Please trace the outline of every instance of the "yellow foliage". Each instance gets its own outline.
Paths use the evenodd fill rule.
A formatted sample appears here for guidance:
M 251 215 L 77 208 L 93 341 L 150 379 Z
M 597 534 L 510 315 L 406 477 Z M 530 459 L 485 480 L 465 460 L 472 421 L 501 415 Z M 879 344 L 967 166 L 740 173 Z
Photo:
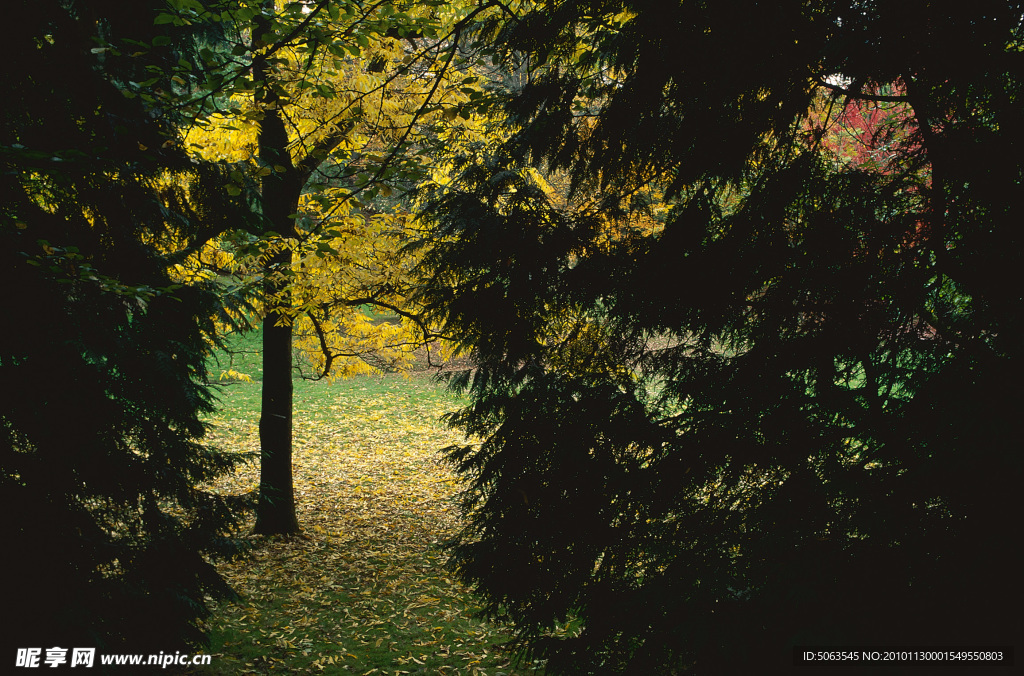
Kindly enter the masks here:
M 413 340 L 412 332 L 366 322 L 353 298 L 383 299 L 383 291 L 410 268 L 395 265 L 402 242 L 393 224 L 406 220 L 402 214 L 366 217 L 355 211 L 349 190 L 339 187 L 319 188 L 302 196 L 296 221 L 300 237 L 264 237 L 240 256 L 226 237 L 212 243 L 175 271 L 183 279 L 230 273 L 239 283 L 257 287 L 270 279 L 288 282 L 282 290 L 292 311 L 282 320 L 293 322 L 298 346 L 307 351 L 311 363 L 325 365 L 327 354 L 338 353 L 334 366 L 342 376 L 367 371 L 366 354 L 382 355 L 394 363 L 403 360 L 387 348 L 393 343 L 407 344 Z M 276 172 L 284 172 L 312 158 L 321 161 L 329 158 L 316 155 L 319 142 L 329 138 L 336 161 L 344 161 L 346 154 L 391 142 L 395 133 L 407 127 L 418 104 L 416 87 L 395 77 L 395 67 L 406 55 L 398 41 L 380 36 L 362 48 L 359 58 L 340 58 L 322 49 L 311 55 L 292 45 L 276 50 L 271 67 L 273 83 L 285 93 L 276 104 L 287 124 L 292 167 L 262 166 L 258 159 L 260 124 L 269 110 L 252 89 L 235 92 L 225 106 L 235 114 L 219 113 L 211 116 L 187 132 L 187 148 L 202 159 L 228 163 L 237 167 L 226 190 L 239 195 L 243 184 Z M 293 263 L 291 272 L 266 268 L 275 254 L 290 249 Z M 317 339 L 310 313 L 320 314 L 322 339 Z M 370 62 L 386 62 L 391 68 L 367 68 Z M 264 304 L 282 298 L 262 298 Z
M 250 375 L 239 372 L 233 369 L 222 370 L 219 379 L 222 380 L 235 380 L 249 383 L 253 383 L 252 377 Z
M 264 235 L 239 247 L 237 233 L 230 233 L 210 243 L 174 269 L 182 282 L 231 278 L 233 286 L 255 290 L 255 308 L 274 307 L 280 321 L 292 324 L 295 343 L 319 376 L 329 367 L 328 377 L 355 375 L 373 370 L 402 370 L 410 364 L 413 349 L 424 341 L 425 327 L 418 324 L 405 296 L 417 258 L 404 248 L 420 232 L 409 212 L 414 205 L 382 208 L 369 191 L 360 191 L 353 173 L 373 174 L 393 161 L 389 155 L 399 142 L 413 145 L 440 140 L 451 150 L 486 138 L 487 126 L 459 108 L 468 101 L 477 78 L 469 71 L 449 67 L 455 54 L 444 40 L 400 40 L 377 31 L 372 21 L 396 11 L 385 3 L 360 16 L 323 12 L 319 29 L 345 38 L 328 48 L 300 40 L 287 45 L 254 43 L 250 56 L 265 63 L 266 84 L 242 80 L 219 105 L 219 110 L 186 131 L 186 148 L 200 159 L 231 165 L 231 181 L 224 189 L 238 196 L 272 174 L 300 172 L 307 184 L 298 205 L 293 236 Z M 261 162 L 259 144 L 263 121 L 271 115 L 283 121 L 287 134 L 288 166 Z M 437 8 L 415 6 L 403 9 L 403 15 L 417 19 L 430 15 L 440 35 L 473 8 L 453 3 Z M 419 162 L 425 173 L 441 183 L 452 170 L 449 158 L 428 159 L 402 158 Z M 271 267 L 283 250 L 291 253 L 290 270 Z M 277 4 L 277 11 L 292 20 L 297 6 Z M 387 198 L 392 187 L 381 181 L 376 187 Z M 428 124 L 434 137 L 421 135 Z M 272 87 L 274 97 L 263 94 Z

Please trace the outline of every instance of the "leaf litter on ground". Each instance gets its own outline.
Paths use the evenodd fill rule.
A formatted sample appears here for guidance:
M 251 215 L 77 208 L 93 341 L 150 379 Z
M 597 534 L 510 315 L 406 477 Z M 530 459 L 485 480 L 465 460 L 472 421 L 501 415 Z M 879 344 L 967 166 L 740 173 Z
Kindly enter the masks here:
M 456 496 L 460 483 L 441 459 L 440 449 L 462 439 L 439 423 L 440 415 L 458 406 L 458 401 L 430 377 L 377 376 L 328 384 L 296 382 L 294 421 L 293 474 L 298 517 L 303 537 L 266 537 L 245 535 L 255 546 L 250 558 L 217 566 L 243 599 L 241 603 L 219 605 L 210 621 L 212 665 L 191 671 L 196 674 L 332 673 L 373 674 L 460 674 L 492 676 L 535 673 L 536 665 L 514 661 L 502 645 L 510 638 L 506 630 L 478 618 L 472 595 L 446 570 L 442 544 L 460 527 Z M 258 454 L 258 383 L 240 382 L 224 390 L 221 410 L 211 421 L 210 443 L 237 452 Z M 218 482 L 212 489 L 233 495 L 255 491 L 259 483 L 258 463 L 253 462 Z

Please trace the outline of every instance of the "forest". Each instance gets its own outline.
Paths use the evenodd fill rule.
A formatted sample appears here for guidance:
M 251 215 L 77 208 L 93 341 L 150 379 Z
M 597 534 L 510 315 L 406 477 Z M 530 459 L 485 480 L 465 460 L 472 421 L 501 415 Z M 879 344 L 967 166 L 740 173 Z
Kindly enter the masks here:
M 1021 627 L 1019 519 L 1024 322 L 1024 2 L 638 0 L 17 0 L 9 10 L 0 134 L 0 313 L 0 535 L 8 555 L 4 657 L 15 670 L 92 668 L 101 673 L 268 674 L 646 675 L 942 671 L 1009 673 Z

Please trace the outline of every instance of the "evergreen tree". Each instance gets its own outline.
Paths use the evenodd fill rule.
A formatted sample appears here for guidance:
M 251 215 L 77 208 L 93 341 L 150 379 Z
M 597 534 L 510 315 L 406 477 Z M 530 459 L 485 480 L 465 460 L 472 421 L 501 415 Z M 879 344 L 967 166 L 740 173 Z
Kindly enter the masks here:
M 744 673 L 791 665 L 792 645 L 1009 644 L 1017 634 L 1015 577 L 1022 564 L 1012 535 L 1022 468 L 1015 415 L 1022 403 L 1021 177 L 1024 11 L 1019 3 L 711 2 L 652 3 L 551 0 L 481 26 L 481 36 L 501 57 L 530 63 L 528 83 L 505 102 L 516 131 L 498 153 L 469 162 L 458 186 L 436 196 L 426 211 L 438 231 L 423 297 L 450 335 L 461 336 L 477 367 L 452 381 L 472 398 L 450 423 L 483 441 L 448 450 L 470 485 L 464 496 L 468 524 L 453 544 L 456 569 L 483 596 L 488 614 L 512 620 L 526 646 L 556 673 Z M 873 141 L 873 163 L 858 163 L 831 151 L 826 135 L 849 106 L 898 106 Z M 571 199 L 557 201 L 533 170 L 571 176 Z M 551 631 L 569 619 L 579 631 Z
M 3 65 L 5 105 L 0 117 L 0 274 L 6 292 L 1 306 L 5 322 L 0 341 L 0 494 L 8 587 L 4 605 L 10 621 L 4 631 L 7 660 L 16 648 L 91 647 L 114 652 L 172 652 L 203 643 L 208 598 L 231 598 L 233 593 L 208 560 L 238 553 L 230 534 L 237 516 L 223 498 L 195 488 L 233 467 L 237 460 L 204 446 L 202 414 L 212 411 L 213 395 L 206 383 L 205 359 L 218 297 L 208 285 L 177 285 L 171 271 L 215 230 L 231 208 L 230 200 L 207 200 L 203 210 L 192 209 L 180 185 L 224 185 L 216 170 L 188 161 L 159 94 L 174 87 L 173 73 L 191 58 L 195 35 L 153 23 L 162 4 L 52 1 L 17 5 Z

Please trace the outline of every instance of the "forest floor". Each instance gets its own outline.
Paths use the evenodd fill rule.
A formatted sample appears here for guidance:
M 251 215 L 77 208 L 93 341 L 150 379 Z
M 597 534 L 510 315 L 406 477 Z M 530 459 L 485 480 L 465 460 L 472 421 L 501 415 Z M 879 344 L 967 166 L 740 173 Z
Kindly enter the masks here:
M 298 519 L 304 533 L 301 537 L 263 537 L 250 535 L 252 519 L 241 532 L 255 547 L 249 558 L 217 567 L 242 597 L 242 603 L 219 605 L 210 621 L 212 665 L 189 671 L 194 674 L 332 673 L 509 676 L 536 673 L 536 664 L 515 661 L 503 645 L 511 637 L 507 630 L 478 618 L 474 599 L 446 567 L 443 543 L 460 528 L 457 505 L 458 481 L 441 459 L 440 448 L 463 440 L 440 423 L 439 416 L 458 407 L 460 401 L 426 373 L 407 378 L 397 375 L 359 377 L 333 383 L 297 381 L 295 385 L 293 470 Z M 237 354 L 231 368 L 252 376 L 253 382 L 235 381 L 222 388 L 219 410 L 212 418 L 211 444 L 230 451 L 257 454 L 260 380 L 257 344 L 250 336 L 249 351 Z M 258 486 L 258 462 L 252 462 L 217 483 L 214 489 L 231 494 L 247 494 Z

